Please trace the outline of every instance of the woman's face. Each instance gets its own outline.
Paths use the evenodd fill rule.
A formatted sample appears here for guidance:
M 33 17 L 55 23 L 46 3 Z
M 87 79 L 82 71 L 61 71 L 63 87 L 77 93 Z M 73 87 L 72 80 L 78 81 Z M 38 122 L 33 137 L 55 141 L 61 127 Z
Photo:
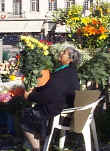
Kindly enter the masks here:
M 72 60 L 69 56 L 69 52 L 70 51 L 66 50 L 64 51 L 63 51 L 60 53 L 59 60 L 62 64 L 62 65 L 69 64 L 71 61 L 72 63 Z

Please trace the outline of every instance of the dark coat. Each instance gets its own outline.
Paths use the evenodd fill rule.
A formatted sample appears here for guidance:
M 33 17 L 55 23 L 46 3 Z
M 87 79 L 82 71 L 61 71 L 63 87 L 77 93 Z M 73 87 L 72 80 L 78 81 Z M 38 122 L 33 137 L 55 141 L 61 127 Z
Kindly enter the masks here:
M 39 87 L 40 88 L 35 88 L 31 94 L 29 95 L 28 100 L 31 101 L 37 102 L 39 109 L 45 113 L 45 115 L 49 116 L 53 115 L 52 116 L 59 114 L 65 107 L 71 107 L 73 106 L 74 98 L 74 94 L 75 90 L 79 90 L 80 88 L 80 84 L 78 78 L 77 72 L 75 66 L 71 64 L 69 67 L 67 67 L 58 71 L 53 74 L 52 74 L 50 79 L 45 86 Z

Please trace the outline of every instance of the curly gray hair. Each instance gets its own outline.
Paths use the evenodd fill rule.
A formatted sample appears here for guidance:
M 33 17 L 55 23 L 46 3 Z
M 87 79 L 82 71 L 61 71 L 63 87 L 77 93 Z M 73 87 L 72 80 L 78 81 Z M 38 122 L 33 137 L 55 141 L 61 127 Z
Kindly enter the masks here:
M 80 52 L 75 49 L 72 47 L 67 47 L 67 49 L 66 47 L 64 51 L 68 51 L 69 53 L 69 57 L 73 60 L 71 61 L 75 64 L 79 64 L 81 61 L 81 57 Z

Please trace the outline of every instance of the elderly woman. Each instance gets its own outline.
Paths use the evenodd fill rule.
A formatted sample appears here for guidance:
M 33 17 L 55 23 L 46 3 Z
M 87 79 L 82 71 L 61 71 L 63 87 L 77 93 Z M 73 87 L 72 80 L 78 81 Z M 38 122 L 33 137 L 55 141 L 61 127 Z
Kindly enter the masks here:
M 74 102 L 75 90 L 79 90 L 80 89 L 80 85 L 77 72 L 76 69 L 76 65 L 79 63 L 80 59 L 80 55 L 78 51 L 70 47 L 67 47 L 65 50 L 60 53 L 59 60 L 60 61 L 62 65 L 60 68 L 56 69 L 56 72 L 52 74 L 50 78 L 47 83 L 43 86 L 40 87 L 36 87 L 29 95 L 27 99 L 29 101 L 37 102 L 37 108 L 35 105 L 33 112 L 34 113 L 30 112 L 25 113 L 22 119 L 22 124 L 21 124 L 24 131 L 25 136 L 27 137 L 32 146 L 33 150 L 34 151 L 40 151 L 39 134 L 41 139 L 43 138 L 44 139 L 46 135 L 46 121 L 50 118 L 60 113 L 63 109 L 68 107 L 72 107 Z M 35 136 L 36 134 L 36 138 Z

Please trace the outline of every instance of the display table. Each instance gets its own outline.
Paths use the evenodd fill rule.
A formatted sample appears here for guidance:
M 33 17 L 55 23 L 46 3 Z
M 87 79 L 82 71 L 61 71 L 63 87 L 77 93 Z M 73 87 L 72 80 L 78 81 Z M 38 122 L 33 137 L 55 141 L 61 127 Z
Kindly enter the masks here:
M 24 85 L 21 79 L 20 78 L 12 81 L 6 82 L 0 82 L 0 102 L 6 102 L 10 101 L 10 100 L 13 96 L 22 95 L 23 95 L 23 94 L 25 90 Z
M 20 80 L 20 78 L 13 81 L 5 82 L 0 82 L 0 125 L 1 129 L 0 133 L 2 132 L 2 128 L 7 127 L 7 131 L 6 133 L 8 132 L 15 133 L 16 130 L 13 129 L 18 129 L 18 122 L 21 110 L 23 109 L 25 104 L 24 100 L 23 95 L 25 91 L 24 86 L 22 80 Z M 14 128 L 15 127 L 17 128 Z

